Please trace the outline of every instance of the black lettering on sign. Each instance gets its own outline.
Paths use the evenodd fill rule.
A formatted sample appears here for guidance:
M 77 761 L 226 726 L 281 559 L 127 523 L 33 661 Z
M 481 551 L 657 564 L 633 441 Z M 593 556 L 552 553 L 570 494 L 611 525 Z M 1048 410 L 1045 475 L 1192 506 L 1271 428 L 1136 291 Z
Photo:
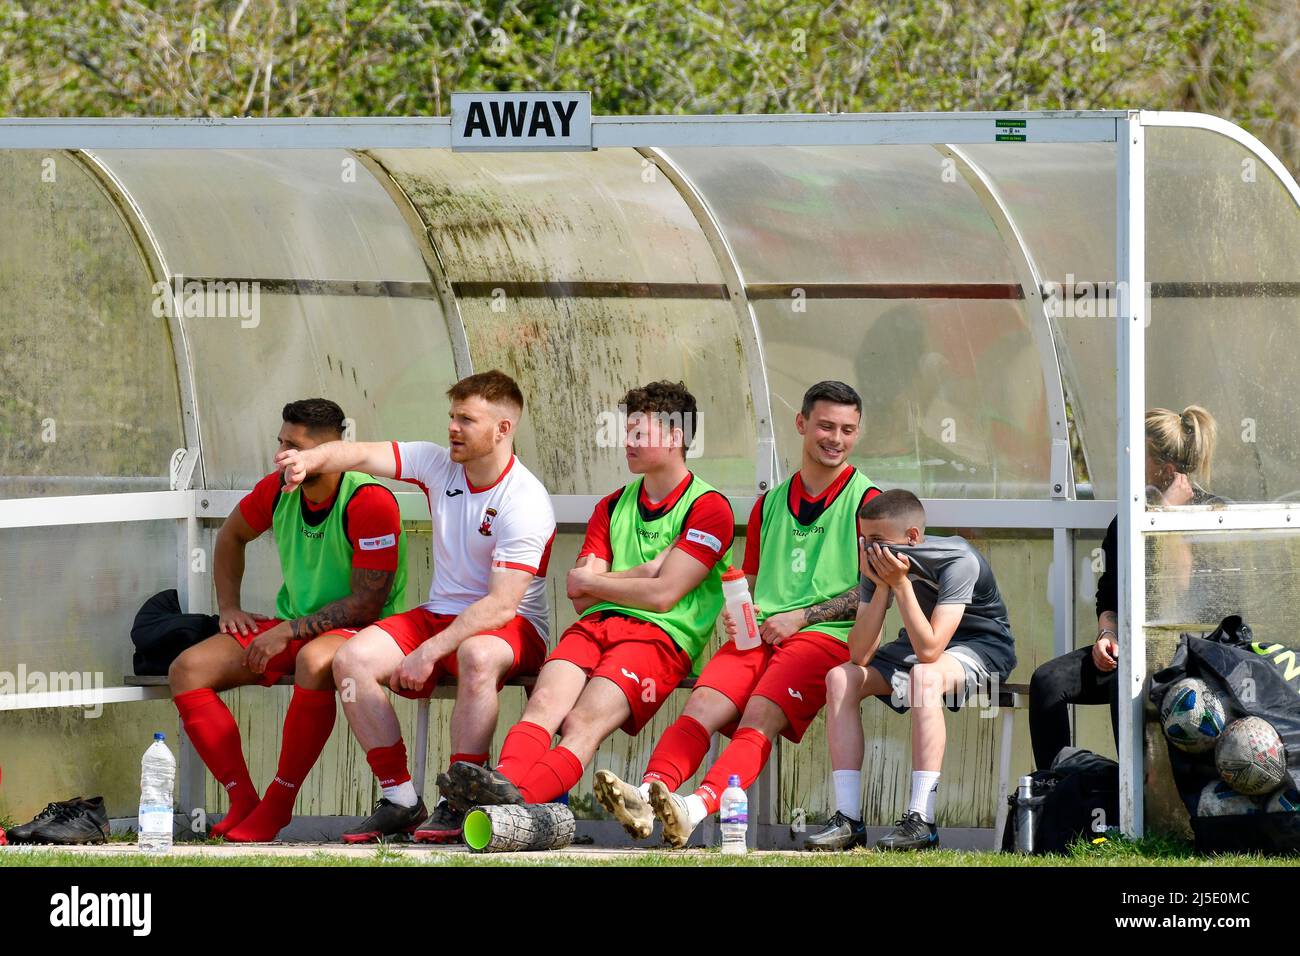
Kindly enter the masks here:
M 563 108 L 566 101 L 554 100 L 555 110 L 561 126 L 561 136 L 566 137 L 570 136 L 570 126 L 571 120 L 578 104 L 576 100 L 568 101 L 568 109 L 566 113 Z
M 522 134 L 524 122 L 529 104 L 521 102 L 500 102 L 494 101 L 490 104 L 496 136 L 500 137 L 509 136 L 517 137 Z M 534 127 L 536 123 L 536 110 L 534 116 Z M 533 136 L 531 128 L 528 135 Z
M 475 100 L 469 104 L 464 135 L 468 139 L 476 129 L 486 136 L 491 134 L 487 122 L 482 103 Z
M 472 101 L 468 106 L 463 134 L 466 140 L 477 134 L 485 138 L 526 137 L 556 137 L 556 124 L 560 128 L 559 137 L 571 136 L 572 121 L 578 105 L 578 100 L 554 100 L 549 102 L 492 101 L 489 105 L 491 116 L 490 122 L 482 101 Z
M 540 129 L 544 127 L 548 137 L 554 137 L 554 131 L 551 121 L 549 111 L 545 102 L 538 102 L 533 104 L 533 115 L 528 134 L 530 138 L 535 137 Z

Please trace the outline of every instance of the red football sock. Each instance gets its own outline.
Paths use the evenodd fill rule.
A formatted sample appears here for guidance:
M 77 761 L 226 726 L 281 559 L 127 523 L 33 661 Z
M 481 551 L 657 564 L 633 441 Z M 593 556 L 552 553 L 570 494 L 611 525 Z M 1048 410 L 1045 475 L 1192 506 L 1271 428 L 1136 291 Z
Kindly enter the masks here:
M 176 695 L 174 699 L 186 734 L 204 763 L 229 796 L 231 807 L 221 822 L 210 829 L 210 836 L 221 836 L 247 816 L 257 806 L 259 798 L 251 779 L 243 755 L 238 725 L 227 707 L 212 689 L 202 688 Z
M 374 748 L 366 752 L 367 761 L 382 787 L 397 786 L 412 779 L 407 767 L 407 752 L 403 741 L 400 737 L 395 744 L 389 746 Z
M 496 770 L 517 785 L 551 749 L 552 734 L 540 725 L 527 721 L 521 721 L 512 727 L 504 740 Z
M 226 833 L 227 839 L 236 842 L 269 842 L 291 821 L 293 808 L 300 786 L 319 757 L 333 729 L 336 712 L 336 695 L 334 690 L 317 690 L 295 686 L 285 720 L 277 775 L 266 791 L 261 803 L 247 818 Z
M 448 766 L 460 762 L 464 762 L 486 767 L 489 757 L 489 753 L 470 754 L 468 753 L 454 753 L 450 755 Z
M 688 715 L 682 715 L 666 730 L 653 751 L 643 777 L 643 783 L 658 779 L 674 792 L 696 772 L 707 754 L 710 743 L 710 734 L 704 726 Z
M 562 746 L 557 746 L 546 754 L 532 769 L 527 777 L 518 787 L 526 803 L 542 803 L 551 802 L 572 789 L 583 776 L 583 764 L 573 753 Z
M 747 789 L 757 778 L 770 755 L 773 743 L 756 729 L 747 727 L 737 731 L 731 742 L 723 751 L 695 793 L 703 799 L 709 813 L 718 812 L 722 792 L 727 786 L 730 775 L 739 775 L 742 788 Z

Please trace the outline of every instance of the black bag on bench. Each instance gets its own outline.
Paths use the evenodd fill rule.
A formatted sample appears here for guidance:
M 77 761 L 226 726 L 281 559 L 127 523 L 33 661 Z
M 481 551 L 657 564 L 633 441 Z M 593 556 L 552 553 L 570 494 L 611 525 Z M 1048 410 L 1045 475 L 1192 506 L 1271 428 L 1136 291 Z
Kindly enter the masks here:
M 133 669 L 136 676 L 166 676 L 172 662 L 187 648 L 217 633 L 219 629 L 219 617 L 215 615 L 185 613 L 181 611 L 177 589 L 160 591 L 147 600 L 137 613 L 131 631 L 131 637 L 136 650 L 133 656 Z

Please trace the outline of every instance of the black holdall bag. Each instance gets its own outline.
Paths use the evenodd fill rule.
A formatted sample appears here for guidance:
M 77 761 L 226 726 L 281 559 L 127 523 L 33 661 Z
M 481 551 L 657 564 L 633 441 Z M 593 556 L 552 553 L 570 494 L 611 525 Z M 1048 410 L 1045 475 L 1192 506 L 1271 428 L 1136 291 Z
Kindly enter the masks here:
M 1169 686 L 1186 676 L 1202 679 L 1221 699 L 1225 712 L 1225 726 L 1245 716 L 1256 716 L 1269 722 L 1277 731 L 1285 748 L 1289 778 L 1279 790 L 1294 791 L 1300 778 L 1300 652 L 1271 641 L 1256 641 L 1249 627 L 1238 614 L 1226 617 L 1214 631 L 1200 636 L 1184 633 L 1169 666 L 1153 675 L 1149 695 L 1157 710 Z M 1212 751 L 1192 754 L 1173 746 L 1168 747 L 1175 785 L 1190 815 L 1198 852 L 1245 852 L 1300 853 L 1300 811 L 1262 812 L 1273 793 L 1258 799 L 1260 812 L 1221 816 L 1198 816 L 1198 807 L 1205 785 L 1220 780 Z
M 171 664 L 185 649 L 217 633 L 219 629 L 219 617 L 215 615 L 185 613 L 181 611 L 177 589 L 160 591 L 147 600 L 137 613 L 131 631 L 132 641 L 136 648 L 133 658 L 133 669 L 136 676 L 166 676 Z
M 1118 826 L 1118 763 L 1081 748 L 1065 747 L 1056 755 L 1050 769 L 1031 773 L 1031 796 L 1027 801 L 1016 792 L 1008 797 L 1009 811 L 1001 849 L 1010 852 L 1016 851 L 1019 822 L 1018 808 L 1029 806 L 1033 812 L 1033 854 L 1064 853 L 1079 838 L 1090 839 L 1103 835 L 1109 828 Z

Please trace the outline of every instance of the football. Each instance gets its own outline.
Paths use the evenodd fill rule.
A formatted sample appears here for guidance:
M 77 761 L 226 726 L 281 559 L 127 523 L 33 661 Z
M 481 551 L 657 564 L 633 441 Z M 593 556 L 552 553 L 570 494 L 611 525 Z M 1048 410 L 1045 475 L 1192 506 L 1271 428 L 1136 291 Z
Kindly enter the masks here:
M 1286 778 L 1286 754 L 1281 739 L 1271 724 L 1261 718 L 1252 716 L 1235 720 L 1223 731 L 1215 748 L 1215 762 L 1221 778 L 1240 793 L 1255 796 L 1268 794 L 1279 788 Z
M 1196 817 L 1207 817 L 1231 816 L 1257 814 L 1263 812 L 1261 801 L 1238 792 L 1222 780 L 1209 782 L 1201 791 L 1196 810 Z
M 1201 753 L 1213 749 L 1224 729 L 1225 712 L 1219 697 L 1199 678 L 1185 678 L 1178 681 L 1168 689 L 1161 702 L 1161 723 L 1168 742 L 1186 752 Z
M 1300 792 L 1293 788 L 1285 788 L 1280 790 L 1266 801 L 1265 813 L 1293 813 L 1300 809 Z

